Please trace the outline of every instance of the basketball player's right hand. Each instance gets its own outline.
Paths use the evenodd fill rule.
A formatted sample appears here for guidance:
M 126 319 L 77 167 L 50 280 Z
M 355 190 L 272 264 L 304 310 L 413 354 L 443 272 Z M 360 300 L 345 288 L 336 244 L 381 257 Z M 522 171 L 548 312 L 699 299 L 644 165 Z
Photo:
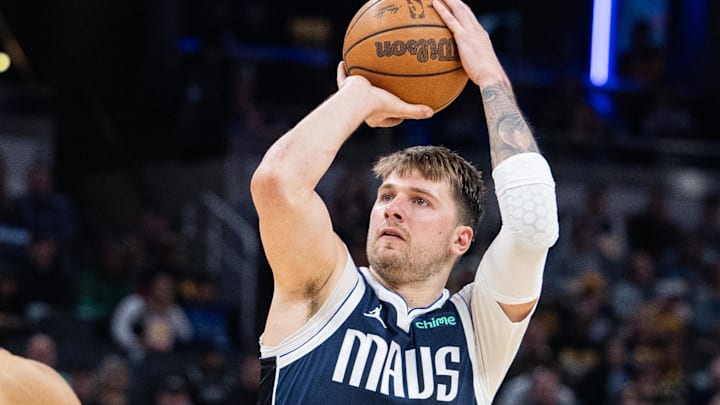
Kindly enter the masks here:
M 496 55 L 489 35 L 485 29 L 479 22 L 471 8 L 461 0 L 433 0 L 433 6 L 451 31 L 455 40 L 463 67 L 470 79 L 476 84 L 482 87 L 508 80 L 506 75 Z
M 337 74 L 337 84 L 339 89 L 349 85 L 364 88 L 369 97 L 362 97 L 358 99 L 358 103 L 369 103 L 369 113 L 365 118 L 366 124 L 371 127 L 391 127 L 399 125 L 406 119 L 424 119 L 433 116 L 433 110 L 430 106 L 415 104 L 410 104 L 405 102 L 393 94 L 387 91 L 372 85 L 368 80 L 361 76 L 355 75 L 348 76 L 343 62 L 338 63 Z

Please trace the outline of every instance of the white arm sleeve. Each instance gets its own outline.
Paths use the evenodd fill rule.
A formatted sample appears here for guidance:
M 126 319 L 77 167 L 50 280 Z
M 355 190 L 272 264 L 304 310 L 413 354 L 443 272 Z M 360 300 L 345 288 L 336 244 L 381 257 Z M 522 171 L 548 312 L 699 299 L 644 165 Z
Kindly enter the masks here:
M 548 249 L 556 241 L 558 233 L 557 213 L 553 180 L 548 165 L 542 156 L 536 153 L 525 153 L 510 157 L 497 166 L 493 173 L 503 225 L 499 233 L 482 258 L 474 282 L 462 290 L 460 294 L 469 303 L 473 324 L 478 372 L 484 390 L 488 398 L 494 397 L 516 355 L 531 316 L 515 324 L 504 313 L 498 303 L 519 304 L 530 302 L 538 298 L 542 283 L 543 270 Z
M 508 158 L 499 164 L 493 172 L 496 193 L 502 221 L 501 230 L 484 255 L 475 278 L 483 278 L 497 301 L 506 304 L 520 304 L 529 302 L 538 298 L 541 290 L 543 271 L 548 250 L 557 240 L 559 231 L 554 183 L 550 169 L 544 158 L 539 153 L 523 153 Z

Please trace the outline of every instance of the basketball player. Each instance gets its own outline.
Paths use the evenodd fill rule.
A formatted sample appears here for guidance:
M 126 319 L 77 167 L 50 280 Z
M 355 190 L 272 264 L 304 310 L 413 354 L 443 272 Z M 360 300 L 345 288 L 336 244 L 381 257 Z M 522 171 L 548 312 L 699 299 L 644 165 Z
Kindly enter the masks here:
M 459 0 L 445 0 L 446 6 L 436 0 L 433 4 L 454 34 L 464 68 L 480 91 L 489 129 L 493 175 L 503 226 L 480 262 L 475 280 L 453 296 L 444 288 L 454 263 L 468 250 L 481 215 L 482 180 L 478 171 L 466 160 L 445 148 L 430 146 L 412 147 L 380 159 L 373 168 L 381 181 L 371 213 L 367 239 L 368 268 L 357 268 L 345 245 L 334 232 L 326 206 L 314 189 L 345 141 L 363 121 L 376 128 L 398 125 L 405 119 L 422 119 L 432 116 L 430 107 L 408 104 L 357 76 L 346 76 L 342 62 L 338 67 L 338 91 L 272 145 L 254 174 L 251 187 L 265 253 L 274 275 L 274 292 L 261 341 L 261 403 L 288 404 L 490 404 L 517 351 L 539 296 L 547 252 L 557 239 L 558 229 L 553 177 L 515 101 L 510 82 L 495 55 L 488 35 L 467 5 Z
M 79 405 L 80 401 L 66 382 L 55 370 L 48 366 L 33 360 L 14 355 L 0 347 L 0 405 Z

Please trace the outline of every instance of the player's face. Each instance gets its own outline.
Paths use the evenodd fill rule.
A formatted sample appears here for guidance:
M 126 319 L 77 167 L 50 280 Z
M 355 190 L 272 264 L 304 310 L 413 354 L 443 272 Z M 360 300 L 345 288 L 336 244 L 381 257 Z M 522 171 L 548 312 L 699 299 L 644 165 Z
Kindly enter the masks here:
M 444 182 L 434 182 L 423 178 L 418 171 L 412 171 L 408 176 L 400 177 L 394 173 L 389 176 L 378 189 L 377 197 L 371 212 L 366 249 L 370 266 L 390 284 L 395 286 L 411 282 L 422 281 L 445 268 L 455 259 L 450 251 L 457 223 L 457 210 L 448 184 Z

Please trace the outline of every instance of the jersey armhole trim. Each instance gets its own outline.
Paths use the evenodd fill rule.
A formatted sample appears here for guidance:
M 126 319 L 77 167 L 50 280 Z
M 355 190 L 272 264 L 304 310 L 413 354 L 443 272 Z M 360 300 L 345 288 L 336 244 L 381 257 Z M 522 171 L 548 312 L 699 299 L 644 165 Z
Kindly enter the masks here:
M 301 357 L 313 349 L 338 329 L 347 318 L 363 296 L 365 289 L 365 284 L 353 260 L 348 253 L 348 260 L 342 276 L 334 290 L 320 309 L 311 319 L 297 331 L 278 345 L 272 347 L 260 345 L 261 358 L 270 357 L 277 357 L 277 367 L 280 368 Z
M 475 395 L 475 400 L 477 404 L 490 404 L 491 402 L 484 387 L 479 378 L 479 368 L 477 356 L 478 352 L 475 347 L 476 343 L 473 321 L 467 294 L 472 295 L 472 284 L 470 284 L 454 295 L 450 299 L 455 306 L 460 316 L 466 340 L 468 353 L 471 362 L 473 373 L 473 388 Z

